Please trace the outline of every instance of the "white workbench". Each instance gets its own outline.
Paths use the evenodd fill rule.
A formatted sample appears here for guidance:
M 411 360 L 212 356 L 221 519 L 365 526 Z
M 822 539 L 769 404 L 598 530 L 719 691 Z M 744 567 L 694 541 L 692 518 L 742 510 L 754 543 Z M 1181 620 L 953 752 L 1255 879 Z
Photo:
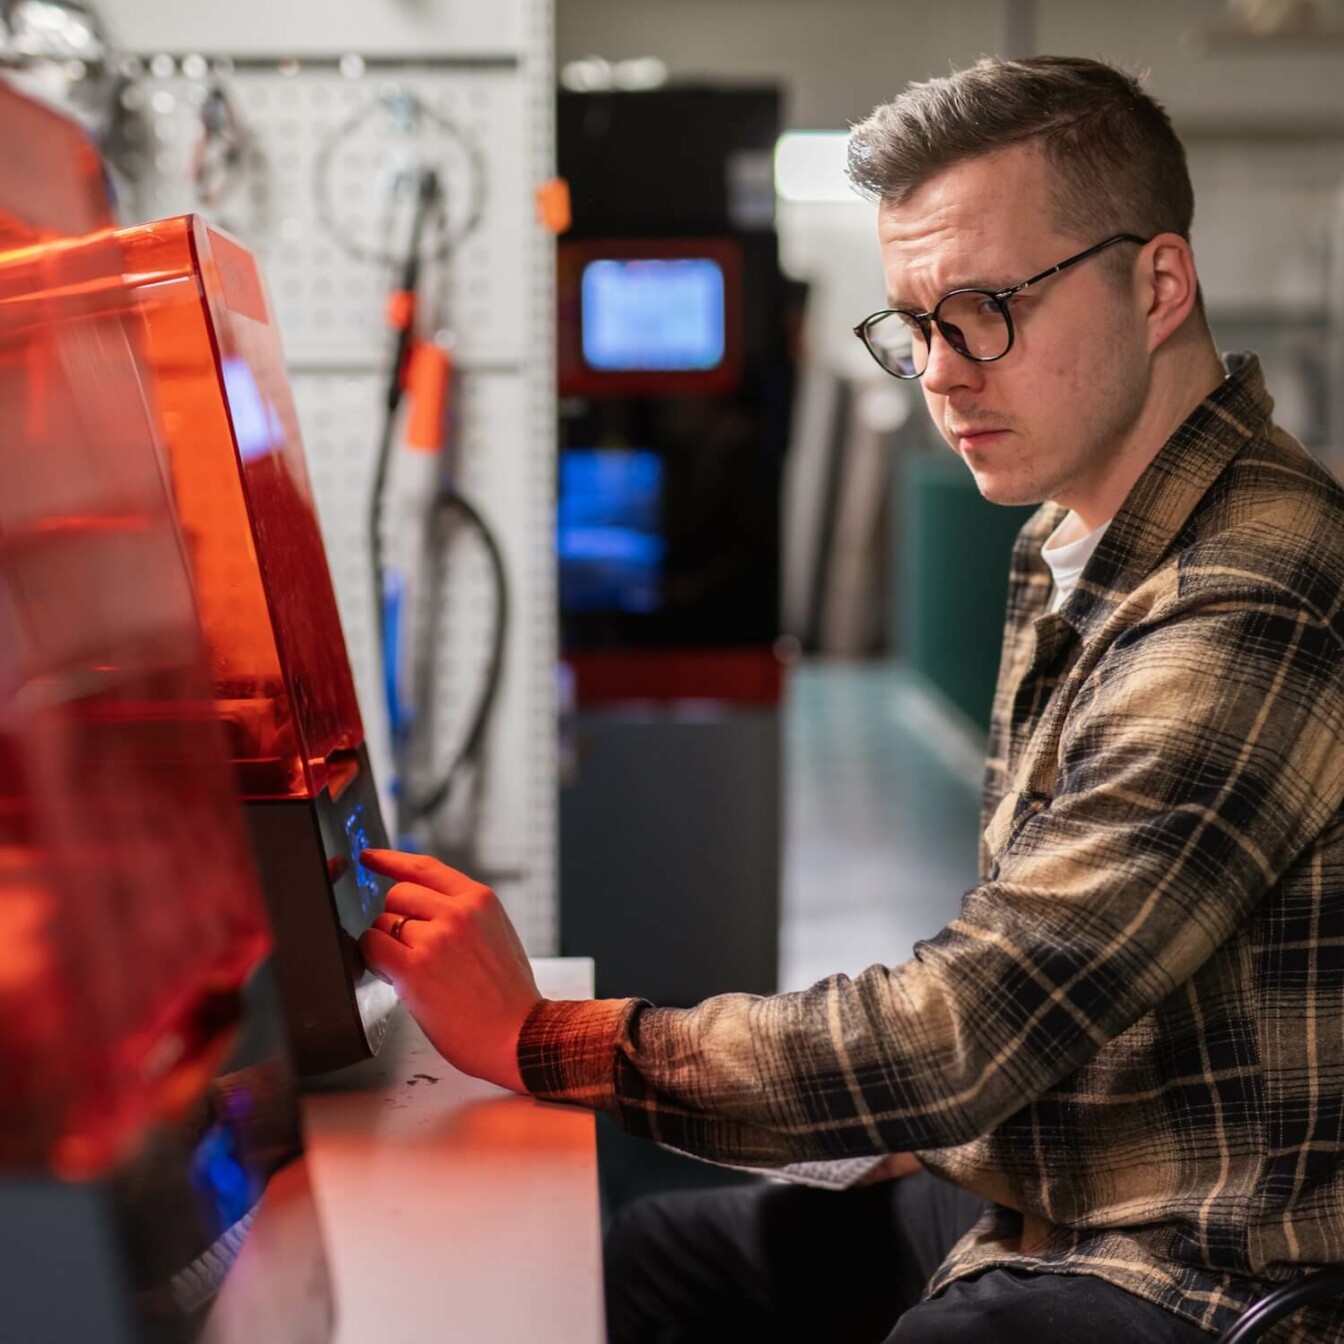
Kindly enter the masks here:
M 333 1344 L 510 1344 L 542 1339 L 551 1344 L 600 1344 L 604 1337 L 598 1188 L 593 1115 L 583 1111 L 536 1102 L 459 1074 L 442 1060 L 404 1009 L 399 1008 L 378 1056 L 341 1073 L 304 1099 L 309 1165 L 334 1288 L 337 1323 Z M 591 998 L 592 962 L 585 959 L 539 959 L 533 963 L 541 993 L 553 998 Z

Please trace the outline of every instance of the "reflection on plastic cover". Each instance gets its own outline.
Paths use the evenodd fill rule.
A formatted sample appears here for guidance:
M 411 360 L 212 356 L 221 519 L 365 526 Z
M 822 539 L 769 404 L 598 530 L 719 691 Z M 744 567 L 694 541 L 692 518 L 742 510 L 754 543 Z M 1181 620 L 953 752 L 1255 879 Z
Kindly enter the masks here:
M 232 357 L 221 360 L 221 371 L 239 455 L 244 463 L 283 449 L 285 441 L 284 431 L 274 404 L 262 394 L 248 364 L 242 359 Z

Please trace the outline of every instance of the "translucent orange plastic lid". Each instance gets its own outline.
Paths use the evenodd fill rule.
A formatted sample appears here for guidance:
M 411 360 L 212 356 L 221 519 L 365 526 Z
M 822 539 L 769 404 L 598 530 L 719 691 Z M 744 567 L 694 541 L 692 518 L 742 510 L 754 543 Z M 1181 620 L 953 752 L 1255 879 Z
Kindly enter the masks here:
M 363 731 L 282 353 L 263 282 L 249 251 L 190 215 L 117 232 L 124 253 L 126 303 L 144 323 L 153 397 L 163 420 L 169 481 L 195 581 L 218 703 L 246 798 L 312 798 L 327 784 L 331 768 L 363 743 Z

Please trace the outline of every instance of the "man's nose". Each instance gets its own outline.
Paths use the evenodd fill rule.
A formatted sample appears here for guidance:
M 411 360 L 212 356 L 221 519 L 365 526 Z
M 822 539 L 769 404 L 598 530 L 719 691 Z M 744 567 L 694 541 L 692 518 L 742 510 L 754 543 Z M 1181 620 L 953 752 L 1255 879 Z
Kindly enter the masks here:
M 939 329 L 934 328 L 925 371 L 922 380 L 926 391 L 935 395 L 945 396 L 957 388 L 977 387 L 983 382 L 983 365 L 957 352 Z

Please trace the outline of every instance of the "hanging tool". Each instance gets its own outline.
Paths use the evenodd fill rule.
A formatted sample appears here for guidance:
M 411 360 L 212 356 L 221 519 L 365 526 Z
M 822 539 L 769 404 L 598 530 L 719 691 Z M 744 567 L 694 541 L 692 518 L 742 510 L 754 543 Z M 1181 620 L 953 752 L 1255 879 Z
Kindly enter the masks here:
M 369 521 L 379 632 L 381 683 L 391 733 L 401 830 L 435 813 L 452 795 L 456 782 L 468 771 L 478 773 L 502 675 L 508 618 L 508 585 L 501 547 L 479 509 L 462 493 L 445 466 L 454 367 L 444 342 L 416 338 L 425 236 L 431 221 L 441 227 L 444 214 L 441 186 L 433 169 L 422 169 L 417 175 L 416 208 L 396 288 L 389 297 L 388 324 L 394 335 Z M 428 722 L 433 689 L 432 670 L 444 637 L 440 621 L 448 558 L 459 521 L 468 524 L 484 545 L 496 594 L 494 622 L 485 674 L 462 740 L 447 770 L 424 792 L 411 793 L 407 780 L 416 727 Z M 413 616 L 417 607 L 428 611 L 427 630 L 413 674 L 411 653 Z M 393 457 L 399 423 L 405 452 Z

